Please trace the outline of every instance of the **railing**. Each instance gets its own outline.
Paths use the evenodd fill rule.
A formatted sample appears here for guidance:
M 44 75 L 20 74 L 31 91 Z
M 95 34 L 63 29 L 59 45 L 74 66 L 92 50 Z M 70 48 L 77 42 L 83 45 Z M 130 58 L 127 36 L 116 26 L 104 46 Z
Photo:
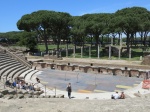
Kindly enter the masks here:
M 31 66 L 29 63 L 22 59 L 18 56 L 14 54 L 5 48 L 0 45 L 0 49 L 4 50 L 10 55 L 14 58 L 18 59 L 17 60 L 30 68 L 32 68 L 32 64 Z

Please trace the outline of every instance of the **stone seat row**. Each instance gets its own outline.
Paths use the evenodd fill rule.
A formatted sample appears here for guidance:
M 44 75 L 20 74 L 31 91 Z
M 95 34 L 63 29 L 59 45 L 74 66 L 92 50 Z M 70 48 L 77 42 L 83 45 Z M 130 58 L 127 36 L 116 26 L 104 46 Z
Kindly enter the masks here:
M 11 57 L 9 54 L 2 52 L 0 54 L 0 79 L 3 81 L 8 80 L 6 79 L 11 78 L 13 81 L 16 77 L 20 76 L 24 77 L 24 78 L 29 75 L 30 76 L 34 75 L 37 71 L 37 70 L 30 69 L 29 67 L 16 60 L 16 59 Z

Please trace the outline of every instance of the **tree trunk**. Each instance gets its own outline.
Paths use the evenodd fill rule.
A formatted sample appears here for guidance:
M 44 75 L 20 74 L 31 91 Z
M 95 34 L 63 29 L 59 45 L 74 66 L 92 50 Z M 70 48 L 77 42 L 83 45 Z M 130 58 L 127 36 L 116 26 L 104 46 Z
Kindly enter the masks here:
M 103 45 L 103 36 L 102 34 L 101 44 Z
M 141 46 L 143 42 L 143 31 L 141 34 Z
M 120 45 L 120 33 L 118 33 L 119 35 L 118 41 L 118 45 Z
M 131 37 L 130 38 L 131 42 L 131 46 L 132 46 L 134 39 L 134 33 L 131 33 Z

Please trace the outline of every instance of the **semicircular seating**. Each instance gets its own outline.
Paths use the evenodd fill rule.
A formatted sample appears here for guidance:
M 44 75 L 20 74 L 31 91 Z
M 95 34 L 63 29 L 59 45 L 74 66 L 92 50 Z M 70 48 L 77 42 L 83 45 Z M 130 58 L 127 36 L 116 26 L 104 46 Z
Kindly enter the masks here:
M 23 77 L 23 78 L 28 80 L 29 79 L 35 74 L 39 71 L 37 70 L 31 69 L 32 67 L 29 62 L 25 61 L 22 57 L 15 55 L 17 54 L 12 53 L 6 49 L 4 47 L 0 46 L 0 77 L 1 81 L 2 79 L 4 80 L 3 78 L 7 78 L 5 80 L 7 80 L 8 78 L 12 78 L 13 80 L 17 77 Z

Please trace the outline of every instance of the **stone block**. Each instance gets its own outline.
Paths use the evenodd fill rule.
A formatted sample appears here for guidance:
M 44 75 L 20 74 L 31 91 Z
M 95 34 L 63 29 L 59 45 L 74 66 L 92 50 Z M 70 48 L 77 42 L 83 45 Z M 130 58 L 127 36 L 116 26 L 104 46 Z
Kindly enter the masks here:
M 9 90 L 9 94 L 15 95 L 16 94 L 16 90 Z
M 23 94 L 22 90 L 17 90 L 18 95 L 19 94 Z
M 10 92 L 6 89 L 5 89 L 0 92 L 4 95 L 6 95 Z
M 56 96 L 55 95 L 51 95 L 51 98 L 56 98 Z
M 18 94 L 18 98 L 20 99 L 24 98 L 24 95 L 22 94 Z
M 45 96 L 44 95 L 40 95 L 39 98 L 45 98 Z
M 39 92 L 40 91 L 36 91 L 35 90 L 34 95 L 40 95 Z
M 40 96 L 38 95 L 34 95 L 34 98 L 38 98 Z
M 12 95 L 7 95 L 6 98 L 9 99 L 13 99 L 15 97 Z
M 32 98 L 34 96 L 30 94 L 26 94 L 26 95 L 23 96 L 27 98 Z
M 58 93 L 57 98 L 64 98 L 64 95 L 63 94 L 59 94 Z
M 46 95 L 45 98 L 51 98 L 51 95 Z
M 1 92 L 0 94 L 0 98 L 4 97 L 4 96 Z

